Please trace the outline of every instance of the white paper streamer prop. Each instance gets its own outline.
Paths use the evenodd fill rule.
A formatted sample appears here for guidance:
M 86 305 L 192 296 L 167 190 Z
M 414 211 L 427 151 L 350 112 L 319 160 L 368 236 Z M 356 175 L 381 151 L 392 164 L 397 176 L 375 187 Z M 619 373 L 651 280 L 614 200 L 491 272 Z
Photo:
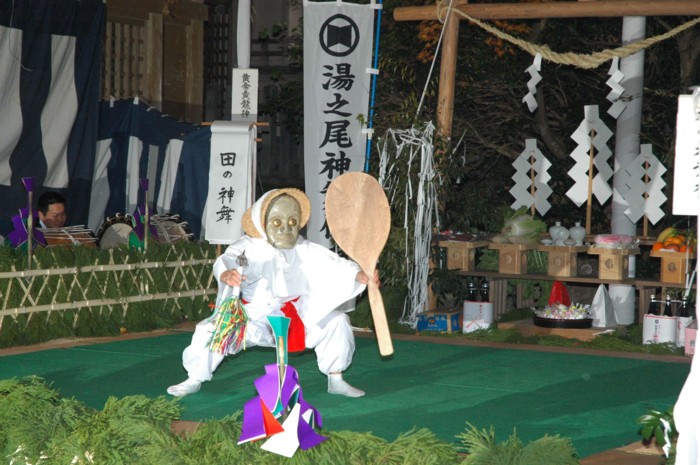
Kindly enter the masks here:
M 611 196 L 613 191 L 608 182 L 614 173 L 608 161 L 612 153 L 607 144 L 608 139 L 612 136 L 612 132 L 599 118 L 598 105 L 584 107 L 585 118 L 571 137 L 579 144 L 570 155 L 577 162 L 568 172 L 569 176 L 576 182 L 565 194 L 579 207 L 588 201 L 590 194 L 594 194 L 602 206 Z
M 536 86 L 542 79 L 540 74 L 542 57 L 538 52 L 533 60 L 533 64 L 528 67 L 526 71 L 531 76 L 528 82 L 527 81 L 528 92 L 521 101 L 527 104 L 530 112 L 534 112 L 537 107 L 538 106 L 534 95 L 537 91 Z
M 651 144 L 642 144 L 640 148 L 641 153 L 625 168 L 629 176 L 628 182 L 629 190 L 625 197 L 628 207 L 623 213 L 635 224 L 644 215 L 655 225 L 664 215 L 661 205 L 666 202 L 667 198 L 662 191 L 666 184 L 662 177 L 667 170 L 653 154 Z
M 611 90 L 605 98 L 612 103 L 611 107 L 607 110 L 608 114 L 617 119 L 627 106 L 627 104 L 622 100 L 620 98 L 624 92 L 624 88 L 620 83 L 624 76 L 624 75 L 619 69 L 619 57 L 613 58 L 611 67 L 608 73 L 611 76 L 606 83 L 607 86 L 611 88 Z
M 429 302 L 428 281 L 430 266 L 430 251 L 433 227 L 439 228 L 436 186 L 441 180 L 434 170 L 433 147 L 432 142 L 435 128 L 429 121 L 424 127 L 405 130 L 388 130 L 383 142 L 379 143 L 380 160 L 378 181 L 384 187 L 391 206 L 404 205 L 404 225 L 406 250 L 405 255 L 408 294 L 400 322 L 415 328 L 417 321 L 417 313 L 427 310 Z M 405 181 L 405 186 L 399 183 L 400 179 Z M 410 236 L 413 240 L 413 245 L 409 240 Z
M 514 186 L 510 190 L 511 195 L 515 196 L 515 201 L 510 207 L 515 210 L 521 207 L 529 208 L 534 204 L 539 214 L 543 216 L 552 207 L 547 198 L 551 195 L 552 190 L 548 183 L 551 177 L 547 171 L 551 167 L 551 163 L 541 152 L 537 147 L 537 143 L 536 139 L 526 139 L 526 148 L 513 163 L 516 171 L 512 178 L 515 182 Z

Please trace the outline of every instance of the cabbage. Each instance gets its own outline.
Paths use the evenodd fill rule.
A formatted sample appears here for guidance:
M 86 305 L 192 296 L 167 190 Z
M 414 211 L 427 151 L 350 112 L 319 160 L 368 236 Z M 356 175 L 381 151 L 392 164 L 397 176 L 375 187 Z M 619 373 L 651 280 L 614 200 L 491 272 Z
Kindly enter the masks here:
M 542 221 L 534 218 L 527 214 L 519 214 L 506 220 L 501 232 L 511 243 L 534 243 L 539 242 L 541 235 L 547 231 L 547 225 Z

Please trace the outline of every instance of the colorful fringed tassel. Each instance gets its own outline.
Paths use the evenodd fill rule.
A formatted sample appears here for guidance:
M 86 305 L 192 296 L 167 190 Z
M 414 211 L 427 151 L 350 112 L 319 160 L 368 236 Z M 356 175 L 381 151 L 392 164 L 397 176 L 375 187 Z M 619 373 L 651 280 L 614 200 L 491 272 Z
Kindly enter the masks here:
M 240 300 L 237 296 L 232 296 L 224 300 L 217 310 L 214 323 L 215 329 L 207 346 L 211 351 L 221 354 L 236 353 L 245 348 L 245 336 L 246 326 L 248 319 L 245 309 Z

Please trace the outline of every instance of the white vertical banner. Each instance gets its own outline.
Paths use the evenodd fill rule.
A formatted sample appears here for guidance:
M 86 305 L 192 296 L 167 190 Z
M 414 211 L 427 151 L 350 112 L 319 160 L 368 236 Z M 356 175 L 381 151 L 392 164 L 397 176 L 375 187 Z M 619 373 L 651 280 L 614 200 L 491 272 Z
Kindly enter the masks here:
M 677 125 L 675 151 L 673 193 L 673 215 L 694 216 L 698 214 L 698 205 L 700 205 L 700 88 L 697 88 L 692 95 L 680 95 L 678 101 Z
M 258 88 L 259 84 L 258 69 L 248 69 L 232 68 L 232 94 L 231 119 L 234 121 L 247 121 L 253 123 L 257 121 L 258 107 Z
M 324 206 L 327 187 L 334 178 L 347 171 L 363 171 L 367 137 L 363 130 L 368 119 L 371 73 L 374 12 L 371 6 L 336 2 L 305 2 L 303 14 L 304 30 L 304 156 L 306 193 L 311 201 L 311 216 L 307 228 L 307 235 L 310 240 L 330 247 L 330 233 L 326 223 Z
M 209 181 L 208 194 L 204 214 L 205 240 L 213 244 L 231 244 L 243 235 L 241 222 L 243 214 L 250 204 L 253 196 L 255 169 L 255 147 L 256 127 L 247 122 L 215 121 L 211 128 L 212 135 L 211 139 Z

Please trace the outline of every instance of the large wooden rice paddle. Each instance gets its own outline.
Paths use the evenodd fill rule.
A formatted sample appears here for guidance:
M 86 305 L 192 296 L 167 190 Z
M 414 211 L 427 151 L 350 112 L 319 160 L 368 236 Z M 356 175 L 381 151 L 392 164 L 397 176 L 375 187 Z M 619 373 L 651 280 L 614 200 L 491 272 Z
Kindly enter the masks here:
M 368 285 L 369 300 L 380 354 L 385 357 L 394 353 L 382 297 L 378 288 L 372 280 L 379 256 L 383 249 L 387 240 L 390 228 L 391 218 L 389 203 L 383 190 L 375 178 L 363 172 L 348 172 L 336 178 L 330 185 L 327 191 L 325 203 L 327 225 L 337 245 L 355 261 L 370 278 Z

